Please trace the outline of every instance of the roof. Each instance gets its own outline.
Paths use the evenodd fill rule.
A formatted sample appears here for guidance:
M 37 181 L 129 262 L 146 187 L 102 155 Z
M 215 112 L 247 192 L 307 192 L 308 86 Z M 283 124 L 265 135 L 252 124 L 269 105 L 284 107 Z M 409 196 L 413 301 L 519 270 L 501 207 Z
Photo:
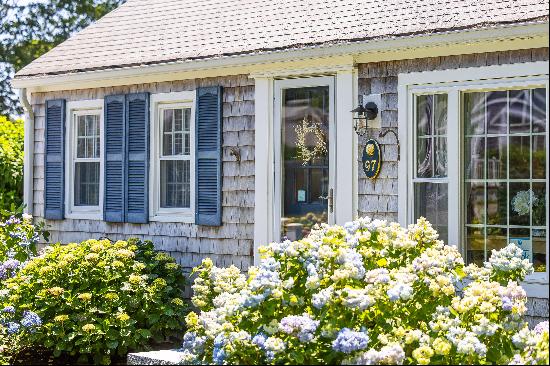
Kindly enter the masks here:
M 440 33 L 458 30 L 508 24 L 548 20 L 549 3 L 545 0 L 259 0 L 129 0 L 121 6 L 67 40 L 25 67 L 16 74 L 16 79 L 33 76 L 54 75 L 96 70 L 104 70 L 135 66 L 176 62 L 313 47 L 331 44 L 358 42 L 411 35 Z

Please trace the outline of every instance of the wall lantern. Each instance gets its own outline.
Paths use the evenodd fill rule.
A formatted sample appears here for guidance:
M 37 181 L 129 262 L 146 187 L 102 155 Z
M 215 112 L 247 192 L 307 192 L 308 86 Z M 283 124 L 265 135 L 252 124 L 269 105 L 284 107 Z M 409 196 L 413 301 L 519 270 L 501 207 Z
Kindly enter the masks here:
M 375 102 L 368 102 L 365 106 L 361 105 L 351 111 L 354 115 L 353 119 L 354 121 L 354 129 L 358 136 L 362 136 L 366 135 L 368 127 L 368 121 L 373 120 L 377 117 L 378 113 L 378 108 Z

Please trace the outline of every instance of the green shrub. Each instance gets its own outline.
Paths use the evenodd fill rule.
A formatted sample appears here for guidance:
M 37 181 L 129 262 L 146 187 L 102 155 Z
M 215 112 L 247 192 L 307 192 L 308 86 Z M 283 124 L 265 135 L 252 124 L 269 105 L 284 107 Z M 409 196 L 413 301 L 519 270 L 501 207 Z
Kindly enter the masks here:
M 152 243 L 132 239 L 113 243 L 108 240 L 89 240 L 79 244 L 57 245 L 46 248 L 43 254 L 30 260 L 14 277 L 6 281 L 7 290 L 0 302 L 5 306 L 12 306 L 19 311 L 32 310 L 42 319 L 42 327 L 25 338 L 26 344 L 38 344 L 54 350 L 55 357 L 65 352 L 75 355 L 81 355 L 82 361 L 88 361 L 88 356 L 92 356 L 95 363 L 109 363 L 113 354 L 124 355 L 129 350 L 144 349 L 152 341 L 163 341 L 180 331 L 183 325 L 185 304 L 181 297 L 184 279 L 180 268 L 169 255 L 155 251 Z
M 444 245 L 431 225 L 423 218 L 406 229 L 395 223 L 365 218 L 340 226 L 324 226 L 313 230 L 307 238 L 292 242 L 273 243 L 259 249 L 262 256 L 258 267 L 251 267 L 245 276 L 236 267 L 216 268 L 208 258 L 196 270 L 193 303 L 201 311 L 187 315 L 188 332 L 184 335 L 182 362 L 193 364 L 450 364 L 548 364 L 548 323 L 542 324 L 534 331 L 529 330 L 523 316 L 526 311 L 526 293 L 519 284 L 533 269 L 528 260 L 522 258 L 522 250 L 512 243 L 499 251 L 493 250 L 490 260 L 481 267 L 471 265 L 465 268 L 462 256 L 456 247 Z
M 13 210 L 22 203 L 23 189 L 23 157 L 24 131 L 23 120 L 12 121 L 3 116 L 0 116 L 0 209 Z

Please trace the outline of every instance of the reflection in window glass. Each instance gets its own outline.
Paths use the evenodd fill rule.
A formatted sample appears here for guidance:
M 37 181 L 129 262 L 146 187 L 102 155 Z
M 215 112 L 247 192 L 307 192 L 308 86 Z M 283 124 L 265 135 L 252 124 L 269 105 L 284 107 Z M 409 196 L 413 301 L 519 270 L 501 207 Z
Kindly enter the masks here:
M 293 240 L 298 240 L 308 235 L 315 224 L 326 223 L 328 219 L 329 173 L 329 141 L 330 91 L 328 86 L 282 89 L 281 128 L 282 180 L 281 236 Z
M 448 185 L 447 181 L 448 169 L 447 138 L 447 112 L 448 98 L 446 94 L 434 94 L 430 95 L 416 95 L 416 148 L 416 175 L 414 179 L 414 198 L 415 218 L 424 217 L 430 221 L 439 234 L 441 240 L 448 242 Z
M 465 93 L 463 97 L 464 153 L 464 180 L 465 234 L 468 261 L 480 264 L 490 256 L 491 249 L 501 249 L 512 241 L 523 249 L 525 257 L 533 262 L 536 271 L 544 272 L 546 263 L 546 229 L 547 215 L 546 192 L 546 89 L 523 89 L 518 90 Z

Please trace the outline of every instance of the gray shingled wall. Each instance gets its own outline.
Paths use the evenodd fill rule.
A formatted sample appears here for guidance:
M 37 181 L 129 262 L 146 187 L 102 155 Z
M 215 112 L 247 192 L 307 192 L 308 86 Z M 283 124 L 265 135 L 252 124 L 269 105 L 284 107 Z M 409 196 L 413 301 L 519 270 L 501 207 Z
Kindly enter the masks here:
M 398 128 L 398 99 L 397 90 L 399 73 L 416 72 L 505 64 L 539 61 L 547 61 L 549 57 L 549 49 L 545 48 L 535 49 L 455 56 L 427 58 L 416 60 L 406 60 L 363 64 L 359 64 L 359 95 L 374 94 L 382 94 L 382 102 L 380 107 L 381 123 L 382 128 Z M 378 179 L 373 181 L 366 178 L 363 171 L 359 168 L 358 201 L 359 216 L 366 216 L 397 221 L 398 203 L 397 205 L 398 189 L 397 146 L 393 135 L 389 134 L 382 138 L 378 138 L 379 130 L 372 130 L 370 136 L 375 136 L 381 144 L 384 160 Z M 528 301 L 528 319 L 532 324 L 544 319 L 548 319 L 549 309 L 548 299 L 533 299 Z M 361 150 L 367 138 L 361 138 L 359 145 L 359 160 L 361 157 Z
M 45 99 L 63 98 L 69 101 L 102 98 L 106 95 L 139 92 L 161 93 L 193 90 L 201 86 L 220 85 L 224 86 L 223 103 L 223 182 L 222 215 L 223 225 L 219 227 L 198 226 L 193 224 L 152 222 L 148 224 L 120 224 L 89 220 L 78 220 L 48 221 L 52 242 L 76 242 L 91 238 L 107 237 L 114 240 L 136 236 L 153 241 L 158 249 L 168 252 L 183 266 L 185 271 L 189 271 L 205 257 L 211 257 L 217 265 L 226 266 L 234 264 L 245 271 L 252 263 L 254 206 L 254 81 L 245 75 L 228 77 L 156 83 L 131 86 L 33 94 L 32 102 L 36 117 L 35 122 L 34 193 L 34 215 L 42 218 L 44 210 L 44 139 Z M 229 154 L 229 147 L 239 147 L 241 154 L 241 163 L 237 162 L 235 158 Z

